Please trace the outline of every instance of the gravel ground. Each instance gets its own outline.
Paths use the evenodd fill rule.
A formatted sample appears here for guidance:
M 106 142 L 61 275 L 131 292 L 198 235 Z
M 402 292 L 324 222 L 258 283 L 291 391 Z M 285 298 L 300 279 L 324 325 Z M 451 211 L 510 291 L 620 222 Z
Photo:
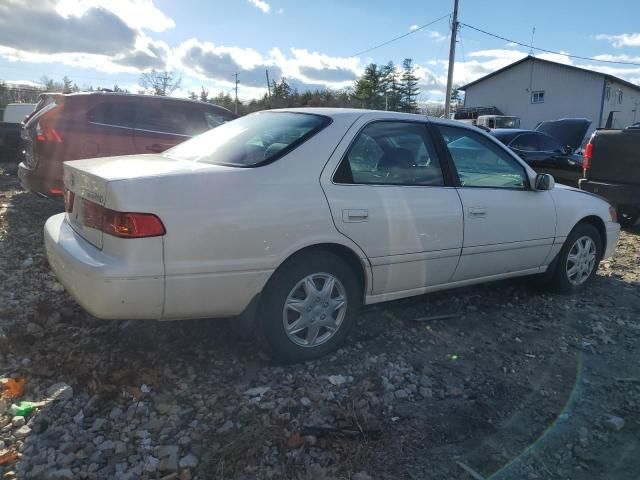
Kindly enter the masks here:
M 189 321 L 168 323 L 100 321 L 90 317 L 75 304 L 50 272 L 42 248 L 42 225 L 46 218 L 61 209 L 61 204 L 20 191 L 13 168 L 5 164 L 0 170 L 0 377 L 26 379 L 23 396 L 0 404 L 0 465 L 0 478 L 69 479 L 281 479 L 321 480 L 344 479 L 636 479 L 640 468 L 640 231 L 623 232 L 615 258 L 602 264 L 596 280 L 579 296 L 561 296 L 540 292 L 527 280 L 508 281 L 428 295 L 363 309 L 348 345 L 327 358 L 301 365 L 281 366 L 262 356 L 251 343 L 233 336 L 229 321 Z M 23 400 L 43 403 L 27 417 L 11 415 L 9 404 Z M 17 459 L 5 461 L 13 452 L 19 452 Z

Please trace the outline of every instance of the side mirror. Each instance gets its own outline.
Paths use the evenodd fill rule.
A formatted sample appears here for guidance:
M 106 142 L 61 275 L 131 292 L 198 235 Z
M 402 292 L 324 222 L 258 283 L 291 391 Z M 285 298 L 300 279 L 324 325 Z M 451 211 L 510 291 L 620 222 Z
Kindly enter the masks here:
M 552 190 L 555 185 L 555 181 L 552 175 L 548 174 L 543 174 L 541 173 L 536 175 L 535 180 L 534 189 L 537 191 L 545 191 Z

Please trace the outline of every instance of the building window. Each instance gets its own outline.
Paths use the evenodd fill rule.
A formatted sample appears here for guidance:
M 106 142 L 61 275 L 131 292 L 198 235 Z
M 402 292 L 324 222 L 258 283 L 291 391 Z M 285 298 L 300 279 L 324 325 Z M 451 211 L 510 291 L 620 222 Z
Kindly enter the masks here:
M 618 104 L 622 104 L 623 93 L 622 90 L 618 90 L 617 95 L 617 102 Z
M 543 91 L 533 91 L 531 95 L 531 103 L 534 104 L 540 103 L 544 103 L 545 92 Z
M 611 88 L 610 86 L 606 86 L 605 91 L 605 97 L 606 101 L 608 101 L 610 100 L 611 92 Z

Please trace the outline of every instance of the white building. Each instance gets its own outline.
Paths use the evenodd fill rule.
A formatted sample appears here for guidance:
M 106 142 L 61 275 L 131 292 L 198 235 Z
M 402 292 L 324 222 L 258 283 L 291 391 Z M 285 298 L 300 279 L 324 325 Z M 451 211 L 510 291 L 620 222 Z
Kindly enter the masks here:
M 610 113 L 614 111 L 612 128 L 623 128 L 635 122 L 640 122 L 640 86 L 611 75 L 528 56 L 516 62 L 461 87 L 465 92 L 464 107 L 496 107 L 505 115 L 521 117 L 521 128 L 532 129 L 541 121 L 563 118 L 586 118 L 592 121 L 587 137 L 596 128 L 605 126 Z

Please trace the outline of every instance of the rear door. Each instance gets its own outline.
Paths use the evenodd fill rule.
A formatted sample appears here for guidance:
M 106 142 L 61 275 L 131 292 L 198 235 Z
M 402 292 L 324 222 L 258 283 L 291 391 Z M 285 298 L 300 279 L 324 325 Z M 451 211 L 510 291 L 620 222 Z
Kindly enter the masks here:
M 322 176 L 322 182 L 337 229 L 360 246 L 371 262 L 373 276 L 372 295 L 403 296 L 421 288 L 449 282 L 458 262 L 462 243 L 462 208 L 456 189 L 451 187 L 450 173 L 437 154 L 426 123 L 391 120 L 368 121 L 362 118 L 351 129 L 359 133 L 347 134 L 336 150 Z
M 137 153 L 159 153 L 187 140 L 195 133 L 201 133 L 204 125 L 197 129 L 197 123 L 196 112 L 192 109 L 175 101 L 155 101 L 155 99 L 145 99 L 138 104 L 136 115 L 135 145 Z
M 448 125 L 440 125 L 438 128 L 455 167 L 459 182 L 458 192 L 464 209 L 464 239 L 461 258 L 453 280 L 460 281 L 535 269 L 544 263 L 554 242 L 556 222 L 556 210 L 549 191 L 535 191 L 530 188 L 526 169 L 500 145 L 478 132 Z
M 86 115 L 86 124 L 78 134 L 77 141 L 81 149 L 80 155 L 75 158 L 90 158 L 106 156 L 124 155 L 136 153 L 133 139 L 134 135 L 136 108 L 135 103 L 129 99 L 96 95 Z

